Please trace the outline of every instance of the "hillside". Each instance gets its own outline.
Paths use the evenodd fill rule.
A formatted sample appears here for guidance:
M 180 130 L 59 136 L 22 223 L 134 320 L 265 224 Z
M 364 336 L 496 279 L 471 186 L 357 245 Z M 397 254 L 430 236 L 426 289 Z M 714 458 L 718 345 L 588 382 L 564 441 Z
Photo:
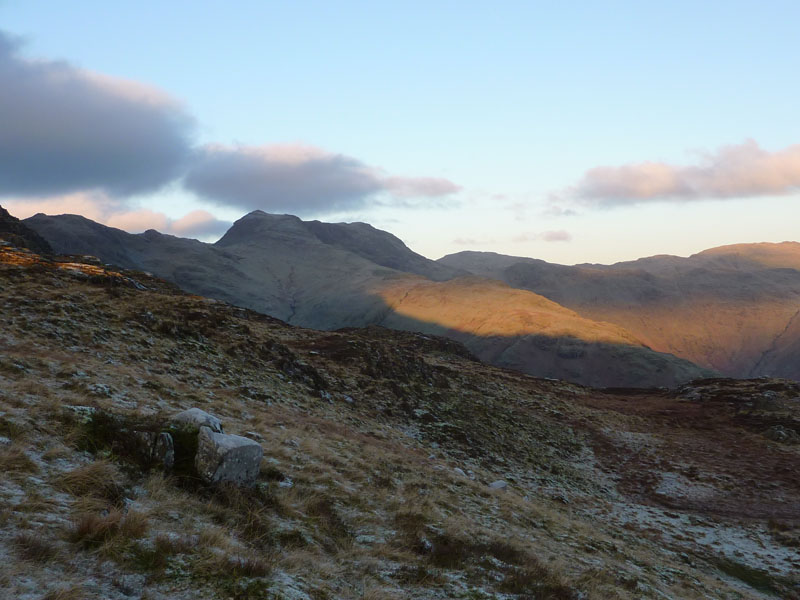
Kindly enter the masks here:
M 482 306 L 488 311 L 484 316 L 461 304 L 473 319 L 504 319 L 516 322 L 511 335 L 497 335 L 484 328 L 459 329 L 450 323 L 454 286 L 441 281 L 463 277 L 464 270 L 441 265 L 412 252 L 396 237 L 362 223 L 344 224 L 305 222 L 291 215 L 270 215 L 257 210 L 239 219 L 215 245 L 152 232 L 135 235 L 101 225 L 82 217 L 37 215 L 24 221 L 62 253 L 95 255 L 108 263 L 147 271 L 173 282 L 184 290 L 262 312 L 296 325 L 327 330 L 376 324 L 415 331 L 431 331 L 463 341 L 481 359 L 539 376 L 558 377 L 585 384 L 627 386 L 673 385 L 714 372 L 647 348 L 641 337 L 606 323 L 598 323 L 548 302 L 547 317 L 542 319 L 542 297 L 497 285 L 493 281 L 471 282 L 469 288 L 481 287 Z M 427 297 L 439 296 L 421 315 L 413 310 L 411 296 L 399 307 L 397 299 L 413 289 L 415 299 L 423 288 Z M 521 318 L 499 316 L 511 305 Z M 614 331 L 601 340 L 597 331 Z
M 610 323 L 587 319 L 537 294 L 511 288 L 498 282 L 473 277 L 456 279 L 441 283 L 409 278 L 382 285 L 377 292 L 391 310 L 380 323 L 387 327 L 444 335 L 462 342 L 481 359 L 489 363 L 547 377 L 562 379 L 599 387 L 614 386 L 650 387 L 670 386 L 714 373 L 670 355 L 653 352 L 628 331 Z
M 797 316 L 800 308 L 800 244 L 787 242 L 780 244 L 745 244 L 711 249 L 687 258 L 658 256 L 610 265 L 556 265 L 537 260 L 471 252 L 460 253 L 439 259 L 442 264 L 499 280 L 515 288 L 533 291 L 575 311 L 585 318 L 613 323 L 626 329 L 654 350 L 668 353 L 734 377 L 773 376 L 800 379 L 800 364 L 791 358 L 800 343 L 800 327 Z
M 0 246 L 0 462 L 5 476 L 0 480 L 0 587 L 15 599 L 310 599 L 501 598 L 505 599 L 800 598 L 800 512 L 798 384 L 777 380 L 703 380 L 673 391 L 599 391 L 562 382 L 543 380 L 478 363 L 460 344 L 435 336 L 373 328 L 324 332 L 297 328 L 260 314 L 182 292 L 167 283 L 138 272 L 120 272 L 89 263 L 52 261 Z M 184 471 L 163 471 L 122 450 L 108 428 L 136 440 L 129 430 L 196 406 L 221 418 L 226 431 L 257 441 L 265 453 L 254 488 L 206 485 Z

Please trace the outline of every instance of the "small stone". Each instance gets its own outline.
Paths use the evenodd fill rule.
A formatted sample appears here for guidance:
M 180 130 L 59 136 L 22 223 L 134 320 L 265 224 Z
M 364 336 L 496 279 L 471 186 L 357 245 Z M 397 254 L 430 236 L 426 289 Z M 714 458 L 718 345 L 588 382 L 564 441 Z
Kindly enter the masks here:
M 194 407 L 179 413 L 172 417 L 171 422 L 181 425 L 186 425 L 199 428 L 203 427 L 207 427 L 212 431 L 218 433 L 223 433 L 223 429 L 220 420 L 216 417 L 198 408 Z
M 503 490 L 507 489 L 508 485 L 507 481 L 501 480 L 497 480 L 489 484 L 489 488 L 492 489 L 499 490 Z
M 137 446 L 136 450 L 140 459 L 146 462 L 150 460 L 152 456 L 157 436 L 156 432 L 142 431 L 134 431 L 132 434 Z
M 259 443 L 244 437 L 214 432 L 206 426 L 200 428 L 198 436 L 198 447 L 195 459 L 195 468 L 202 479 L 208 483 L 214 484 L 222 482 L 230 482 L 235 484 L 248 486 L 254 484 L 259 472 L 263 449 Z
M 95 383 L 87 386 L 87 389 L 92 393 L 98 396 L 105 397 L 111 397 L 112 391 L 110 387 L 107 384 Z
M 169 471 L 174 467 L 175 455 L 173 438 L 168 432 L 159 433 L 154 445 L 152 454 L 153 462 L 162 467 L 165 471 Z

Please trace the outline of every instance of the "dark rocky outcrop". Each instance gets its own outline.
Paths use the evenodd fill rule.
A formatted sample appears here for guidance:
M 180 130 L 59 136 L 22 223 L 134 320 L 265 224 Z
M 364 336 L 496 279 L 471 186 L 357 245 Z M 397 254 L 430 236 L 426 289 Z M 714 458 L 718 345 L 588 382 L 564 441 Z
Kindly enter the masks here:
M 3 240 L 19 248 L 26 248 L 38 254 L 48 255 L 53 253 L 52 248 L 43 237 L 16 218 L 12 216 L 0 205 L 0 240 Z

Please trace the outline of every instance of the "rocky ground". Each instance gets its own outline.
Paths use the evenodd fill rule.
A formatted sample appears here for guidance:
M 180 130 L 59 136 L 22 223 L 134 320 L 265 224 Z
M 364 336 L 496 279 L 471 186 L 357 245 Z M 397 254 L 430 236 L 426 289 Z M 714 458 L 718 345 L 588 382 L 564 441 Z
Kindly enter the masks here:
M 677 390 L 597 390 L 485 366 L 454 341 L 375 328 L 321 332 L 292 327 L 263 315 L 181 292 L 143 273 L 119 273 L 80 257 L 50 260 L 0 245 L 0 559 L 0 597 L 27 599 L 130 598 L 372 598 L 587 598 L 800 598 L 800 385 L 782 380 L 700 380 Z M 161 422 L 193 406 L 220 417 L 226 432 L 256 440 L 265 452 L 254 487 L 207 484 L 186 468 L 164 469 L 136 458 L 103 423 Z

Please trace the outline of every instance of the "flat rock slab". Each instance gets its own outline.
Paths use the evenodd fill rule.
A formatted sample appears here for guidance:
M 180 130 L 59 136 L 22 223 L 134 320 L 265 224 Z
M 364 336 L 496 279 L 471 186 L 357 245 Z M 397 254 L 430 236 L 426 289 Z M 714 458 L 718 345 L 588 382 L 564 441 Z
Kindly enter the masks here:
M 224 482 L 229 482 L 239 485 L 253 485 L 258 475 L 263 452 L 261 445 L 254 441 L 241 436 L 218 433 L 207 427 L 201 427 L 198 436 L 198 446 L 195 458 L 195 468 L 202 479 L 207 483 L 214 484 Z
M 217 417 L 198 408 L 194 407 L 176 414 L 172 417 L 171 422 L 180 425 L 185 425 L 198 428 L 205 427 L 209 428 L 214 432 L 223 433 L 221 422 Z

